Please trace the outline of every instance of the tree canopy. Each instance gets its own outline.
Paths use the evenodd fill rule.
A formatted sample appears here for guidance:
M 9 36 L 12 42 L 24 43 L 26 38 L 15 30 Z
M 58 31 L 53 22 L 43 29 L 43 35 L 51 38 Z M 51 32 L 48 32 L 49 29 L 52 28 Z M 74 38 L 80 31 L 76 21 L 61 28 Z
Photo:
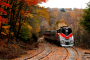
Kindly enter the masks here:
M 83 27 L 84 25 L 84 27 L 90 34 L 90 2 L 87 3 L 87 8 L 82 11 L 84 12 L 82 16 L 82 20 L 80 22 Z

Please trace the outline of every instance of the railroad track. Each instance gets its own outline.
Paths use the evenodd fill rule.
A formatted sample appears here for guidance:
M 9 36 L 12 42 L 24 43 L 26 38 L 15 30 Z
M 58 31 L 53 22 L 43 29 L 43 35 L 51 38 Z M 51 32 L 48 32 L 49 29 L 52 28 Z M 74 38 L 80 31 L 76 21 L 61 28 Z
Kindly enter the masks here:
M 17 59 L 20 60 L 26 60 L 34 57 L 38 55 L 44 51 L 45 49 L 45 48 L 44 44 L 39 44 L 42 45 L 41 51 L 39 48 L 39 51 L 37 53 L 33 54 L 30 55 L 21 59 Z
M 65 49 L 67 53 L 65 57 L 62 59 L 65 60 L 68 58 L 69 52 L 67 48 L 65 46 L 64 49 Z
M 73 47 L 64 47 L 67 52 L 67 53 L 63 60 L 79 60 L 79 52 Z
M 40 60 L 44 58 L 49 55 L 52 51 L 52 47 L 49 45 L 51 44 L 45 43 L 44 48 L 44 50 L 36 55 L 32 56 L 33 57 L 29 57 L 25 59 L 22 60 Z
M 51 50 L 48 52 L 50 53 L 48 53 L 44 56 L 39 59 L 40 60 L 46 57 L 51 53 L 52 53 L 52 49 L 51 45 L 47 43 L 50 47 Z
M 77 55 L 76 59 L 79 60 L 79 54 L 78 50 L 73 47 L 70 47 L 76 51 Z

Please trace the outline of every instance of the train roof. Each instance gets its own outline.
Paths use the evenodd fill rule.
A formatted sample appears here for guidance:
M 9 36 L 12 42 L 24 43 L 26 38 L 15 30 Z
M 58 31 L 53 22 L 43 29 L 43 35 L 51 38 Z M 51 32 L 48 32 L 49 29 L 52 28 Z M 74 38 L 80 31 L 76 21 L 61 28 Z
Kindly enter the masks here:
M 62 27 L 59 28 L 70 28 L 72 27 L 64 26 Z
M 50 33 L 52 31 L 45 31 L 45 33 Z

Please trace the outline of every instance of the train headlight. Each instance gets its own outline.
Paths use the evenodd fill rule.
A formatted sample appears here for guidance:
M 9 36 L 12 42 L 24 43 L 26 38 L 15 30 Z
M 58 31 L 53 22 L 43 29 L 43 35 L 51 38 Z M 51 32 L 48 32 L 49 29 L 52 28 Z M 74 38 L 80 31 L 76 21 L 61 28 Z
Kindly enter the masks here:
M 73 36 L 69 38 L 71 44 L 72 43 L 74 42 Z
M 73 43 L 73 40 L 71 40 L 70 43 Z
M 64 40 L 61 40 L 61 43 L 64 43 Z

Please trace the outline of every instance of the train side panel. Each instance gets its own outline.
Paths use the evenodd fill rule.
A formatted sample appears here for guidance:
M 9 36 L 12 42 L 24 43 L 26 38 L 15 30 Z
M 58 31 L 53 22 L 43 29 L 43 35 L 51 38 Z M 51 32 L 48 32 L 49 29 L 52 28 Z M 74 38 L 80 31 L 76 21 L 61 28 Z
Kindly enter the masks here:
M 51 40 L 55 40 L 56 35 L 56 31 L 55 30 L 51 30 L 50 37 Z
M 50 32 L 52 31 L 46 31 L 44 34 L 44 38 L 46 39 L 50 39 Z

